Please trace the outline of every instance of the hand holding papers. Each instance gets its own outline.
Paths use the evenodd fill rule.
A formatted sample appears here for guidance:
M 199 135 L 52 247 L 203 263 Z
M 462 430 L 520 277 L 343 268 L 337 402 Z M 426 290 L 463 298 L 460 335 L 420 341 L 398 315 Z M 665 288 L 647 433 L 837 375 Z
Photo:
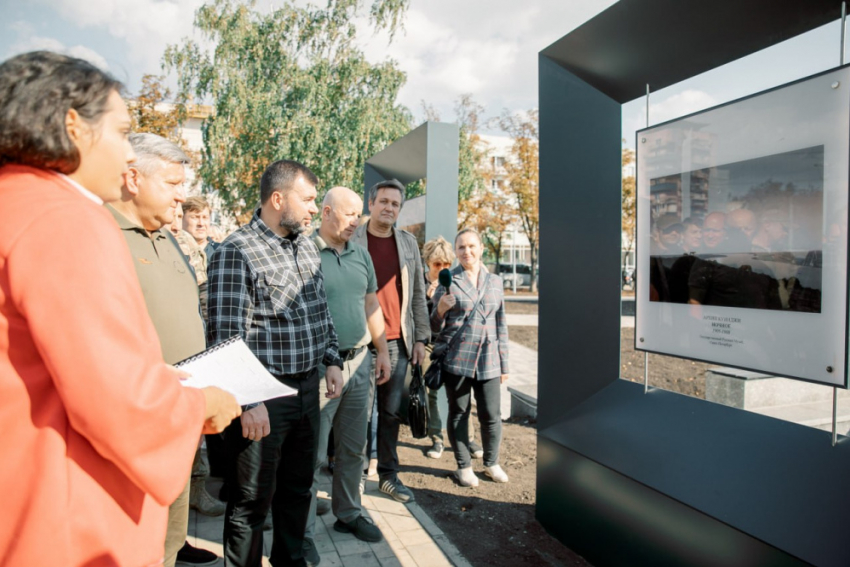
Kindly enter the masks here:
M 262 365 L 238 335 L 197 355 L 176 364 L 176 367 L 191 373 L 189 378 L 181 381 L 182 385 L 198 388 L 215 386 L 233 394 L 240 405 L 244 405 L 296 394 L 296 390 L 283 384 L 274 378 Z

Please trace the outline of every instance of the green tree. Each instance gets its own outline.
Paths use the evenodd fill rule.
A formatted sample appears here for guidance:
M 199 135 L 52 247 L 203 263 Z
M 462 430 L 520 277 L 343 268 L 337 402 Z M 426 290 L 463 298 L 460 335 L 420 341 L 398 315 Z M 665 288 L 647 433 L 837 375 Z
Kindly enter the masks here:
M 487 157 L 486 149 L 482 147 L 479 129 L 484 107 L 474 101 L 471 94 L 463 94 L 457 100 L 454 108 L 458 125 L 460 129 L 458 191 L 459 205 L 461 209 L 475 195 L 486 189 L 482 166 L 485 162 Z
M 164 77 L 147 74 L 142 77 L 142 88 L 135 98 L 130 100 L 129 109 L 131 120 L 131 129 L 135 132 L 140 132 L 156 134 L 182 146 L 184 142 L 182 138 L 182 125 L 188 114 L 185 99 L 179 97 L 167 108 L 163 107 L 163 103 L 167 103 L 172 93 L 163 84 Z
M 367 0 L 329 0 L 324 8 L 313 6 L 299 7 L 289 3 L 266 15 L 254 9 L 254 3 L 243 4 L 230 0 L 212 0 L 197 11 L 194 26 L 214 48 L 208 52 L 192 39 L 167 48 L 164 58 L 165 67 L 176 72 L 181 93 L 210 101 L 214 110 L 203 126 L 204 153 L 199 175 L 209 189 L 218 191 L 225 205 L 236 215 L 249 212 L 259 202 L 259 177 L 270 162 L 283 158 L 296 160 L 310 167 L 320 179 L 320 198 L 330 186 L 343 185 L 358 190 L 363 184 L 363 165 L 366 159 L 409 131 L 412 120 L 409 110 L 396 103 L 397 93 L 407 78 L 392 60 L 370 65 L 356 45 L 357 31 L 354 21 L 366 8 Z M 387 30 L 391 37 L 399 30 L 410 0 L 372 0 L 367 10 L 374 30 Z
M 636 228 L 636 181 L 634 175 L 622 178 L 622 271 L 625 271 L 628 254 L 634 249 L 636 236 L 635 232 Z M 635 158 L 635 152 L 627 147 L 622 150 L 622 168 L 634 163 Z
M 536 291 L 537 285 L 536 276 L 539 240 L 539 133 L 538 110 L 532 110 L 520 114 L 510 113 L 506 109 L 498 119 L 498 124 L 513 140 L 509 158 L 505 164 L 507 175 L 507 189 L 516 203 L 516 212 L 522 230 L 529 242 L 531 266 L 531 290 Z

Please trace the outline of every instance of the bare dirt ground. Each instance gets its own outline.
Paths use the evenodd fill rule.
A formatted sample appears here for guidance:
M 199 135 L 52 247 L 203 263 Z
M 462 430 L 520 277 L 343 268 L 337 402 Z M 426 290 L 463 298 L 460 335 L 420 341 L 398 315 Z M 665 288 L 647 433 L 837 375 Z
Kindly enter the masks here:
M 479 486 L 473 489 L 460 487 L 450 474 L 456 467 L 454 455 L 448 447 L 440 460 L 429 459 L 425 454 L 431 441 L 413 439 L 407 427 L 402 428 L 399 443 L 399 456 L 402 466 L 401 479 L 416 492 L 417 501 L 474 567 L 513 567 L 536 566 L 550 567 L 585 566 L 590 564 L 548 534 L 534 518 L 534 505 L 536 493 L 536 423 L 526 420 L 519 423 L 504 422 L 500 462 L 511 479 L 507 485 L 496 484 L 484 477 L 482 461 L 475 461 L 473 467 L 480 480 Z M 650 385 L 701 398 L 705 395 L 704 371 L 709 365 L 661 355 L 649 354 Z M 642 383 L 644 376 L 644 352 L 634 351 L 634 329 L 624 328 L 621 332 L 621 377 Z M 510 326 L 510 339 L 537 351 L 537 326 Z M 538 303 L 505 301 L 507 313 L 538 314 Z M 472 422 L 477 426 L 477 419 L 473 413 Z
M 429 439 L 415 440 L 407 427 L 402 427 L 398 447 L 402 481 L 415 492 L 416 500 L 474 567 L 513 567 L 536 566 L 547 567 L 586 566 L 590 564 L 548 534 L 534 518 L 534 507 L 536 491 L 536 425 L 527 421 L 519 423 L 504 423 L 500 462 L 510 479 L 509 484 L 496 484 L 484 475 L 482 460 L 474 460 L 473 468 L 480 480 L 478 488 L 460 487 L 449 473 L 457 468 L 453 452 L 447 448 L 440 460 L 430 459 L 424 454 L 431 445 Z M 477 417 L 473 411 L 472 421 L 476 424 L 476 439 L 480 440 L 477 425 Z
M 701 398 L 705 396 L 704 371 L 712 365 L 663 355 L 649 354 L 649 385 L 683 394 Z M 634 328 L 622 328 L 621 333 L 621 378 L 643 383 L 644 377 L 644 352 L 634 350 Z M 538 349 L 537 327 L 529 326 L 509 326 L 509 335 L 511 340 L 535 350 Z M 538 314 L 538 304 L 529 302 L 516 302 L 506 301 L 505 308 L 507 313 Z

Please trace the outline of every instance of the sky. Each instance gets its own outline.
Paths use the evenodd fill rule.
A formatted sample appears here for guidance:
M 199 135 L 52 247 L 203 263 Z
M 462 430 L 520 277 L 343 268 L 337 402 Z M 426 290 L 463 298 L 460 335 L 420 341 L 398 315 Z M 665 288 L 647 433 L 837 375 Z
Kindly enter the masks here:
M 386 37 L 365 34 L 362 47 L 370 61 L 393 58 L 409 76 L 398 100 L 412 110 L 418 121 L 424 120 L 422 100 L 433 106 L 444 121 L 454 121 L 454 105 L 460 95 L 468 93 L 485 108 L 485 118 L 497 116 L 505 109 L 515 113 L 537 107 L 537 52 L 613 4 L 615 0 L 532 0 L 524 3 L 511 0 L 411 0 L 404 31 L 389 46 Z M 193 14 L 204 0 L 0 0 L 0 60 L 33 49 L 50 49 L 85 58 L 106 69 L 137 92 L 143 73 L 161 74 L 160 61 L 165 47 L 193 34 Z M 650 95 L 650 124 L 654 124 L 764 90 L 839 65 L 840 28 L 837 22 L 751 56 Z M 634 147 L 635 130 L 646 126 L 645 98 L 623 105 L 623 136 L 628 147 Z M 257 0 L 258 8 L 266 10 L 280 4 L 280 0 Z M 496 129 L 485 127 L 483 133 L 498 134 Z

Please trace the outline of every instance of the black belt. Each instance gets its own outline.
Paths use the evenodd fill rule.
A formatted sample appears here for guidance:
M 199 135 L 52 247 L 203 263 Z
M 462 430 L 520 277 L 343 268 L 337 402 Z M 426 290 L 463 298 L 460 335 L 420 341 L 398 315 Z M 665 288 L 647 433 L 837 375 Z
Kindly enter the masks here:
M 347 350 L 339 351 L 339 355 L 343 362 L 346 362 L 353 359 L 366 347 L 362 346 L 357 348 Z
M 288 374 L 284 374 L 276 377 L 280 378 L 292 380 L 303 380 L 309 377 L 315 370 L 315 368 L 304 372 Z

